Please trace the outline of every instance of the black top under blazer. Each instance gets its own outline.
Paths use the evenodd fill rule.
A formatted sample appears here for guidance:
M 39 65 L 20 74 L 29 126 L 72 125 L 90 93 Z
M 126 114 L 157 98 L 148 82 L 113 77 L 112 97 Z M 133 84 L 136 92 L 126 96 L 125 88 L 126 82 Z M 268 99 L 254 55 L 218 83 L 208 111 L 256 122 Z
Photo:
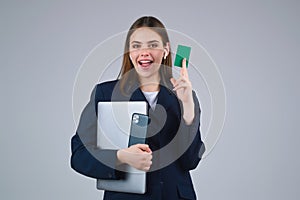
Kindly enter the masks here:
M 137 199 L 146 200 L 157 200 L 161 199 L 165 200 L 188 199 L 196 199 L 196 196 L 189 171 L 196 168 L 205 149 L 199 130 L 200 122 L 200 109 L 198 99 L 193 91 L 193 96 L 195 107 L 195 117 L 191 125 L 186 125 L 182 117 L 182 105 L 173 91 L 161 85 L 155 110 L 152 110 L 148 104 L 148 115 L 150 116 L 151 122 L 148 129 L 146 142 L 152 150 L 153 154 L 152 164 L 150 170 L 146 175 L 147 185 L 147 189 L 145 194 L 120 193 L 118 192 L 105 191 L 104 196 L 104 200 L 112 200 L 116 199 L 133 200 Z M 72 138 L 71 142 L 72 148 L 71 167 L 79 173 L 89 177 L 103 179 L 117 179 L 122 178 L 122 172 L 108 166 L 115 166 L 117 159 L 116 154 L 117 150 L 104 150 L 96 147 L 97 123 L 97 105 L 99 101 L 147 101 L 141 90 L 137 87 L 131 90 L 132 95 L 128 96 L 123 94 L 120 90 L 119 85 L 119 80 L 99 84 L 93 89 L 90 100 L 82 112 L 79 124 L 76 133 Z M 106 165 L 98 160 L 105 160 Z

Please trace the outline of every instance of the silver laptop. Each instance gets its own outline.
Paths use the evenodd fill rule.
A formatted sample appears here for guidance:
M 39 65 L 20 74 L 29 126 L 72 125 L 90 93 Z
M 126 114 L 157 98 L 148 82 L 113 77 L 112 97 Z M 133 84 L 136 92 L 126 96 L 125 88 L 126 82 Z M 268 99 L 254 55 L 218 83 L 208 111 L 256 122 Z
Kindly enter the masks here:
M 129 140 L 130 134 L 130 128 L 132 115 L 135 113 L 147 114 L 147 103 L 139 101 L 133 101 L 129 102 L 99 102 L 98 105 L 97 144 L 98 147 L 104 149 L 116 149 L 127 148 Z M 130 166 L 126 166 L 126 170 L 127 174 L 125 179 L 117 180 L 111 180 L 97 179 L 97 189 L 104 190 L 122 192 L 137 193 L 142 194 L 146 192 L 146 172 L 136 169 Z

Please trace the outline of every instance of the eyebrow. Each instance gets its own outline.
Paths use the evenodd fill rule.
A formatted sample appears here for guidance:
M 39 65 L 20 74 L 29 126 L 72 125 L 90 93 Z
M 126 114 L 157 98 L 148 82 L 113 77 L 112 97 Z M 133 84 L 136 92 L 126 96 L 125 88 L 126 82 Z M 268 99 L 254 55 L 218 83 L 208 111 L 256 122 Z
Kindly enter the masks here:
M 156 40 L 152 40 L 147 42 L 149 45 L 149 43 L 153 43 L 158 42 L 158 43 L 160 42 Z M 135 41 L 130 42 L 132 43 L 136 43 L 141 44 L 143 42 Z

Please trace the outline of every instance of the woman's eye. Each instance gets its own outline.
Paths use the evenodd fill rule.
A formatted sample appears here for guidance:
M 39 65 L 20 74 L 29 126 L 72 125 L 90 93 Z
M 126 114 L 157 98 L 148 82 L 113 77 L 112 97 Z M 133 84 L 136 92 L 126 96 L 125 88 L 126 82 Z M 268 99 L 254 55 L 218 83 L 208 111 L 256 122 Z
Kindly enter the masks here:
M 149 46 L 150 48 L 154 48 L 158 47 L 158 44 L 154 43 L 155 44 L 150 44 Z
M 135 48 L 140 48 L 140 45 L 136 44 L 134 44 L 133 43 L 132 48 L 137 49 Z

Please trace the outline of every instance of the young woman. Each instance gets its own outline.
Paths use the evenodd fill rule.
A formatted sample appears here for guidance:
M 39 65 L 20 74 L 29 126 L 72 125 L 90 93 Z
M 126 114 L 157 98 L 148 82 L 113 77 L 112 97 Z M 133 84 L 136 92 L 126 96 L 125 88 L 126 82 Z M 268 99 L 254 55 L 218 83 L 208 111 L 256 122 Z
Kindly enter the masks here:
M 117 179 L 122 178 L 122 172 L 118 170 L 118 166 L 125 164 L 147 172 L 147 190 L 145 194 L 139 194 L 105 191 L 104 200 L 121 199 L 149 199 L 153 200 L 164 199 L 196 199 L 196 196 L 189 171 L 197 167 L 205 148 L 199 131 L 200 121 L 200 107 L 196 96 L 192 89 L 192 85 L 189 79 L 184 58 L 179 79 L 172 78 L 172 65 L 169 40 L 167 32 L 163 24 L 157 19 L 153 17 L 141 17 L 133 23 L 128 32 L 126 40 L 122 66 L 118 80 L 98 84 L 93 90 L 90 101 L 83 111 L 76 133 L 72 138 L 72 148 L 71 165 L 74 170 L 89 177 L 104 179 Z M 124 149 L 114 150 L 96 149 L 97 114 L 97 102 L 102 101 L 125 101 L 147 101 L 149 109 L 148 113 L 151 119 L 147 134 L 146 144 L 136 144 Z

